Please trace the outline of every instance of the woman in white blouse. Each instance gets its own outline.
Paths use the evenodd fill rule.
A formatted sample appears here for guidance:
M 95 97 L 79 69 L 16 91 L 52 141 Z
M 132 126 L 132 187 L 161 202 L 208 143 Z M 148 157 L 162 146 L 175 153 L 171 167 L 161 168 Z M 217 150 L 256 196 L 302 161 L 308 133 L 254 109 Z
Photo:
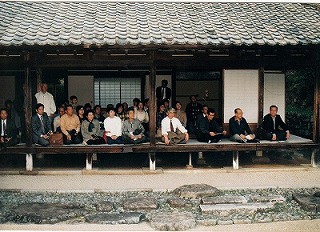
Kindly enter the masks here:
M 149 131 L 149 117 L 148 113 L 144 110 L 144 104 L 141 100 L 138 104 L 138 107 L 135 112 L 135 118 L 139 120 L 142 124 L 146 132 Z

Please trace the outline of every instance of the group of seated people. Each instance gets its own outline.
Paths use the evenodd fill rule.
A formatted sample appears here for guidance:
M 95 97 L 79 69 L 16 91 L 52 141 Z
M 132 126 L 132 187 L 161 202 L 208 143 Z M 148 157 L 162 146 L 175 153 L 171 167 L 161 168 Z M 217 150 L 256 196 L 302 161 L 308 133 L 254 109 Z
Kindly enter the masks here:
M 85 145 L 106 144 L 137 144 L 149 141 L 149 128 L 148 101 L 143 102 L 138 99 L 134 99 L 133 106 L 128 108 L 127 104 L 117 104 L 115 109 L 112 104 L 107 107 L 106 117 L 102 115 L 102 110 L 100 105 L 96 105 L 92 110 L 90 103 L 83 106 L 78 106 L 76 96 L 70 97 L 71 103 L 59 107 L 56 115 L 53 119 L 44 112 L 44 104 L 38 103 L 35 108 L 36 114 L 33 115 L 31 122 L 33 143 L 45 146 L 49 146 L 49 139 L 53 132 L 60 132 L 63 136 L 63 143 L 67 145 L 84 143 Z M 253 134 L 240 108 L 234 109 L 234 116 L 229 120 L 230 140 L 244 143 L 257 139 L 255 138 L 274 141 L 286 140 L 291 136 L 288 127 L 277 113 L 279 108 L 273 104 L 270 108 L 270 113 L 265 116 L 261 125 L 259 126 L 257 135 Z M 176 102 L 175 108 L 169 107 L 169 100 L 164 100 L 159 105 L 156 117 L 157 137 L 167 145 L 186 143 L 189 139 L 187 116 L 186 112 L 181 110 L 182 106 L 180 102 Z M 194 132 L 196 139 L 201 142 L 212 143 L 218 142 L 227 134 L 215 118 L 215 110 L 203 104 L 202 111 L 196 117 Z M 0 128 L 2 145 L 11 146 L 18 143 L 15 125 L 9 117 L 7 108 L 1 108 L 1 121 Z

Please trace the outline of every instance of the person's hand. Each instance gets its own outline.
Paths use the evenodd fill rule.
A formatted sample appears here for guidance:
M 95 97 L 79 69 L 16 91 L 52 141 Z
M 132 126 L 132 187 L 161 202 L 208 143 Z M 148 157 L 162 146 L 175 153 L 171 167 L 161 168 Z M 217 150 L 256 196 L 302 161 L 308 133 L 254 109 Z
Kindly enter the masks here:
M 166 136 L 165 138 L 165 144 L 168 145 L 169 145 L 170 141 Z
M 188 141 L 189 139 L 189 134 L 187 133 L 185 133 L 185 141 Z
M 210 136 L 212 136 L 212 137 L 216 135 L 214 132 L 209 132 Z
M 49 131 L 49 135 L 52 135 L 54 133 L 51 131 Z
M 47 135 L 43 135 L 43 138 L 47 140 L 49 139 L 49 136 Z
M 289 139 L 290 138 L 290 134 L 289 130 L 286 134 L 286 138 Z
M 0 142 L 3 143 L 4 143 L 4 137 L 1 137 Z
M 141 139 L 142 137 L 142 135 L 140 134 L 136 136 L 138 137 L 136 138 Z
M 71 140 L 71 135 L 69 134 L 65 137 L 67 137 L 67 140 Z
M 240 134 L 240 136 L 242 139 L 246 139 L 246 136 L 242 134 Z
M 255 135 L 253 134 L 248 135 L 252 138 L 250 139 L 255 139 Z
M 112 140 L 116 140 L 118 137 L 119 136 L 113 135 L 111 136 Z
M 224 134 L 222 135 L 226 135 L 227 133 L 228 132 L 224 130 L 222 133 Z
M 273 134 L 272 139 L 274 142 L 277 138 L 276 134 Z
M 135 138 L 135 136 L 134 135 L 130 135 L 130 137 L 133 141 Z

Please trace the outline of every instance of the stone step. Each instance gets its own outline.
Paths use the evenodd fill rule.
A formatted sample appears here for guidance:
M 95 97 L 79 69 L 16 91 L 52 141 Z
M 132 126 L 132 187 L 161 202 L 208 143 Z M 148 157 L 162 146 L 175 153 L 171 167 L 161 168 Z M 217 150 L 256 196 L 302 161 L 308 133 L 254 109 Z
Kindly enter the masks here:
M 207 205 L 200 205 L 201 212 L 206 214 L 207 213 L 212 213 L 222 211 L 226 211 L 243 210 L 256 211 L 260 209 L 268 209 L 273 207 L 274 205 L 275 204 L 268 202 L 270 203 L 257 203 L 239 204 L 225 204 Z
M 125 212 L 123 213 L 101 213 L 93 214 L 85 216 L 85 218 L 88 223 L 103 224 L 137 224 L 146 217 L 145 216 L 144 214 L 139 212 Z
M 150 197 L 137 197 L 133 198 L 128 198 L 123 201 L 123 208 L 127 210 L 148 210 L 157 209 L 158 207 L 157 199 Z
M 219 196 L 215 197 L 208 197 L 202 198 L 201 203 L 201 204 L 206 205 L 223 204 L 245 204 L 249 201 L 243 196 Z
M 283 203 L 287 200 L 282 196 L 280 195 L 276 195 L 264 196 L 257 195 L 255 196 L 250 196 L 250 200 L 253 202 L 259 202 L 263 203 L 264 202 L 279 203 Z

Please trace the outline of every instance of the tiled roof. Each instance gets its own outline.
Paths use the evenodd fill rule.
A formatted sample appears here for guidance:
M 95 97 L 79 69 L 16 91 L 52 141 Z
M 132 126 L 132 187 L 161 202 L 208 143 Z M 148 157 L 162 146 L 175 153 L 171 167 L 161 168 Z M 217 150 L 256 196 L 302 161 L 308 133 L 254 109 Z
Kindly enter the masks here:
M 318 7 L 310 4 L 290 3 L 211 3 L 143 2 L 9 2 L 0 2 L 0 46 L 41 45 L 63 46 L 72 45 L 121 45 L 211 45 L 215 46 L 224 45 L 286 45 L 309 44 L 320 44 L 320 11 Z

